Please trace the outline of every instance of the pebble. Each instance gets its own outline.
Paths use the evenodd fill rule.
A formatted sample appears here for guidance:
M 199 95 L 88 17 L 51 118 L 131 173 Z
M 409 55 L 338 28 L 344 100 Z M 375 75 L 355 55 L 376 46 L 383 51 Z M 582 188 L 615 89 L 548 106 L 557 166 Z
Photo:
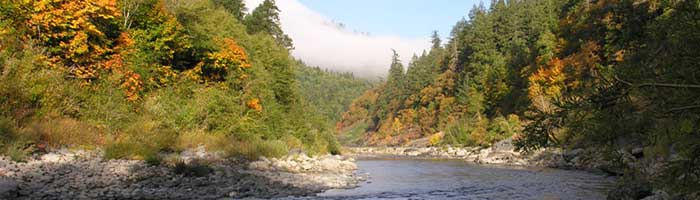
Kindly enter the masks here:
M 214 172 L 202 177 L 185 176 L 181 174 L 176 174 L 172 168 L 165 165 L 149 166 L 144 161 L 126 160 L 103 160 L 99 151 L 71 151 L 63 150 L 33 157 L 23 163 L 11 161 L 8 157 L 0 157 L 0 194 L 0 199 L 177 199 L 270 198 L 313 195 L 326 189 L 356 187 L 360 178 L 354 174 L 357 167 L 352 159 L 329 155 L 309 157 L 305 155 L 297 155 L 276 159 L 263 159 L 259 161 L 247 163 L 234 159 L 220 159 L 199 149 L 181 154 L 189 161 L 205 159 Z

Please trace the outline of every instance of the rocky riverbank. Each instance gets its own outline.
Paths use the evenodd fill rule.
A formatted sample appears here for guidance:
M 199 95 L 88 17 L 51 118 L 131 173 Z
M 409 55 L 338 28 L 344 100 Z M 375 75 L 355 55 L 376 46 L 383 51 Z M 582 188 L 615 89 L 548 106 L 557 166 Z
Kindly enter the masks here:
M 490 164 L 520 166 L 535 166 L 564 168 L 575 168 L 584 169 L 589 168 L 588 163 L 579 163 L 575 160 L 566 156 L 561 149 L 542 149 L 528 153 L 524 153 L 516 151 L 510 140 L 505 140 L 495 144 L 489 148 L 473 147 L 358 147 L 348 148 L 349 155 L 356 157 L 406 157 L 432 159 L 458 159 L 481 164 Z
M 487 148 L 471 147 L 364 147 L 348 148 L 349 154 L 355 157 L 404 157 L 428 159 L 457 159 L 478 164 L 486 164 L 545 167 L 603 172 L 613 176 L 623 177 L 617 187 L 609 193 L 608 199 L 645 199 L 649 200 L 664 199 L 700 199 L 700 192 L 688 194 L 670 194 L 658 188 L 654 188 L 648 180 L 658 177 L 668 161 L 662 159 L 645 156 L 645 147 L 631 147 L 605 153 L 599 149 L 591 148 L 580 148 L 569 150 L 564 150 L 557 148 L 542 149 L 532 152 L 526 153 L 515 151 L 511 141 L 506 139 Z M 629 173 L 631 168 L 634 173 Z
M 353 187 L 358 183 L 359 177 L 354 175 L 356 166 L 352 159 L 348 159 L 338 156 L 321 156 L 309 157 L 302 155 L 289 156 L 281 159 L 265 159 L 250 163 L 235 159 L 217 159 L 212 154 L 184 152 L 176 157 L 174 164 L 167 161 L 156 166 L 137 160 L 102 160 L 102 153 L 98 151 L 60 151 L 35 156 L 24 162 L 14 162 L 5 157 L 0 157 L 0 199 L 214 199 L 267 198 L 297 196 L 310 196 L 328 189 Z

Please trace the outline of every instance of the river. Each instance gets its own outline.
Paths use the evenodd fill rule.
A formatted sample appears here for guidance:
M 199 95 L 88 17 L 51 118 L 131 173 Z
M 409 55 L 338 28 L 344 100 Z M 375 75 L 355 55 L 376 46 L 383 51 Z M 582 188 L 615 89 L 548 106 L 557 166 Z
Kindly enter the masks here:
M 351 189 L 329 190 L 313 198 L 328 199 L 568 199 L 605 199 L 605 195 L 612 186 L 615 179 L 606 175 L 581 171 L 544 168 L 489 166 L 477 165 L 458 160 L 429 160 L 407 159 L 367 159 L 358 161 L 359 173 L 369 176 L 367 181 L 362 183 L 359 187 Z

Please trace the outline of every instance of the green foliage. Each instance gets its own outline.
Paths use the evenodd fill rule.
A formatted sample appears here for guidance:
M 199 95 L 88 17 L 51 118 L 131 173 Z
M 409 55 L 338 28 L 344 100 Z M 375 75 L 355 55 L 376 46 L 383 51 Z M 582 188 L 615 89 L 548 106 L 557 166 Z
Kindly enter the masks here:
M 362 141 L 362 137 L 369 126 L 368 122 L 363 121 L 362 122 L 354 123 L 349 127 L 345 127 L 343 131 L 342 129 L 342 134 L 339 134 L 337 140 L 341 143 L 345 145 L 349 145 L 354 146 L 360 145 L 364 142 Z
M 295 74 L 309 72 L 289 56 L 291 42 L 279 27 L 278 11 L 273 1 L 267 1 L 243 23 L 244 1 L 212 0 L 179 1 L 163 0 L 126 0 L 115 4 L 110 1 L 91 3 L 87 1 L 53 1 L 33 9 L 34 2 L 13 1 L 0 4 L 0 37 L 0 153 L 19 159 L 38 150 L 62 147 L 103 148 L 107 159 L 141 159 L 151 164 L 160 164 L 162 152 L 180 151 L 202 145 L 208 150 L 230 152 L 234 155 L 256 159 L 260 156 L 276 157 L 286 155 L 290 148 L 301 148 L 310 153 L 339 153 L 339 147 L 332 132 L 332 122 L 343 108 L 334 104 L 349 101 L 353 94 L 339 95 L 337 101 L 320 108 L 313 108 L 307 98 L 318 94 L 300 87 L 297 80 L 324 80 L 317 82 L 304 82 L 305 86 L 320 84 L 336 77 L 343 77 L 347 81 L 337 84 L 338 89 L 352 84 L 356 93 L 369 85 L 350 76 L 323 72 L 306 74 L 300 79 Z M 44 40 L 34 40 L 37 29 L 25 26 L 41 19 L 61 24 L 71 22 L 71 17 L 95 19 L 75 22 L 85 25 L 59 27 L 48 32 L 43 29 L 40 35 Z M 48 19 L 40 18 L 45 14 L 53 14 Z M 85 48 L 95 54 L 85 55 Z M 62 10 L 59 5 L 71 6 Z M 73 46 L 62 46 L 62 42 Z M 62 34 L 68 37 L 54 37 Z
M 47 145 L 50 147 L 57 147 L 59 148 L 64 146 L 81 147 L 88 147 L 86 148 L 94 147 L 101 142 L 100 133 L 97 129 L 83 122 L 68 118 L 50 118 L 32 123 L 23 128 L 23 135 L 33 135 L 36 137 L 41 138 L 43 144 Z
M 122 131 L 125 131 L 113 137 L 111 141 L 107 141 L 104 148 L 105 158 L 110 159 L 135 159 L 144 160 L 150 163 L 155 164 L 159 163 L 161 159 L 159 153 L 163 151 L 172 151 L 178 134 L 171 129 L 160 124 L 156 121 L 142 118 L 130 124 Z
M 247 9 L 243 0 L 211 0 L 211 1 L 214 5 L 223 7 L 226 10 L 232 15 L 240 22 L 243 21 L 244 16 Z
M 149 72 L 153 73 L 158 67 L 168 66 L 177 69 L 182 69 L 186 68 L 188 56 L 191 46 L 190 37 L 184 32 L 184 28 L 180 25 L 176 19 L 165 13 L 158 12 L 152 14 L 156 20 L 143 29 L 133 29 L 130 33 L 134 41 L 133 45 L 136 49 L 127 60 L 137 67 L 141 67 L 136 69 L 145 69 L 142 73 Z
M 511 137 L 515 135 L 518 135 L 522 133 L 523 129 L 522 123 L 517 115 L 510 114 L 507 118 L 500 116 L 493 119 L 490 123 L 488 129 L 487 140 L 494 142 L 506 139 Z
M 284 141 L 276 140 L 270 140 L 252 139 L 254 140 L 236 142 L 236 148 L 231 148 L 227 154 L 234 156 L 247 158 L 249 160 L 256 160 L 262 156 L 270 158 L 274 158 L 281 157 L 287 154 L 289 149 Z
M 305 101 L 309 103 L 309 107 L 322 115 L 331 126 L 336 125 L 332 123 L 340 121 L 343 112 L 347 110 L 353 99 L 359 96 L 366 90 L 375 84 L 370 81 L 355 77 L 349 73 L 339 73 L 321 69 L 317 67 L 309 67 L 300 62 L 295 65 L 297 87 L 300 95 Z
M 246 25 L 247 29 L 250 34 L 265 33 L 270 35 L 276 40 L 277 44 L 288 49 L 293 49 L 292 39 L 282 31 L 281 26 L 279 19 L 279 8 L 275 4 L 275 0 L 265 0 L 257 7 L 252 11 L 250 15 L 246 15 L 244 21 Z
M 208 164 L 203 161 L 200 161 L 196 160 L 189 163 L 185 163 L 185 162 L 181 160 L 177 160 L 173 165 L 173 171 L 177 174 L 181 174 L 185 176 L 196 177 L 202 177 L 207 175 L 214 171 L 213 170 Z
M 510 138 L 516 135 L 522 134 L 523 128 L 522 123 L 517 115 L 509 115 L 508 118 L 500 116 L 494 118 L 490 120 L 481 115 L 469 120 L 464 119 L 451 127 L 449 127 L 443 139 L 445 144 L 469 146 L 489 146 L 495 142 Z
M 5 117 L 0 117 L 0 153 L 8 156 L 14 161 L 23 161 L 32 153 L 33 149 L 29 146 L 31 141 L 19 134 L 15 124 L 16 123 L 13 119 Z
M 452 30 L 450 40 L 443 43 L 435 32 L 432 38 L 433 45 L 429 52 L 413 57 L 405 74 L 396 56 L 392 57 L 392 63 L 386 83 L 376 88 L 378 97 L 374 106 L 352 105 L 343 122 L 343 127 L 352 127 L 352 122 L 371 122 L 366 131 L 372 139 L 398 135 L 408 137 L 427 137 L 441 131 L 445 132 L 444 144 L 488 145 L 495 140 L 505 138 L 520 132 L 514 130 L 521 125 L 506 123 L 504 118 L 497 116 L 523 115 L 530 105 L 531 100 L 527 94 L 529 75 L 535 71 L 532 66 L 545 62 L 540 54 L 547 54 L 551 58 L 556 47 L 555 33 L 559 8 L 564 2 L 551 0 L 549 1 L 514 1 L 506 3 L 502 1 L 494 2 L 489 9 L 482 6 L 474 7 L 470 12 L 470 20 L 460 20 Z M 397 130 L 389 129 L 399 122 L 402 126 Z

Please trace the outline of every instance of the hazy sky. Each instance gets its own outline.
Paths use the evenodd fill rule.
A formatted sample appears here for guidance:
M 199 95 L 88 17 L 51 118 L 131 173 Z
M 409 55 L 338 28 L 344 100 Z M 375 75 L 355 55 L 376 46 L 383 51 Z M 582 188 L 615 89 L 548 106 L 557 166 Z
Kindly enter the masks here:
M 454 24 L 460 19 L 466 16 L 469 10 L 480 1 L 470 0 L 277 0 L 276 2 L 281 11 L 280 16 L 283 30 L 293 39 L 295 48 L 292 52 L 293 56 L 302 59 L 307 64 L 337 71 L 348 71 L 360 76 L 367 77 L 385 76 L 390 65 L 391 49 L 396 49 L 405 65 L 413 54 L 419 54 L 430 46 L 429 37 L 432 30 L 438 30 L 442 37 L 446 37 Z M 252 10 L 263 0 L 246 0 L 247 7 Z M 337 23 L 343 23 L 346 27 L 339 27 Z

